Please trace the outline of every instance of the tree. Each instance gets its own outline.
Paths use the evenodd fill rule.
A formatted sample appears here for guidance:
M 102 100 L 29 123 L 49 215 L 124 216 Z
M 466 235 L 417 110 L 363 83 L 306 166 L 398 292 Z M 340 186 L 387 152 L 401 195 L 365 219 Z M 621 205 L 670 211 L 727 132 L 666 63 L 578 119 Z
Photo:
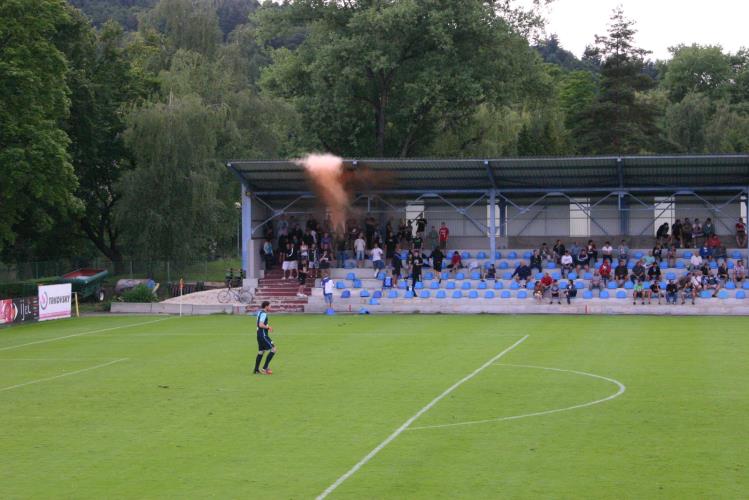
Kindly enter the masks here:
M 749 104 L 731 105 L 727 103 L 721 103 L 717 107 L 713 116 L 708 124 L 705 132 L 707 148 L 711 153 L 749 153 Z
M 222 35 L 218 22 L 218 17 L 215 9 L 207 2 L 194 2 L 190 0 L 160 0 L 155 7 L 144 15 L 140 28 L 141 32 L 146 32 L 150 29 L 162 34 L 166 43 L 168 54 L 172 54 L 180 49 L 194 51 L 211 57 L 220 46 Z
M 564 113 L 566 126 L 571 129 L 582 111 L 587 110 L 595 100 L 598 94 L 599 90 L 597 79 L 595 75 L 586 71 L 574 71 L 565 75 L 559 83 L 558 96 L 558 104 L 560 108 Z
M 730 57 L 724 54 L 720 46 L 702 46 L 695 44 L 690 46 L 681 45 L 669 49 L 673 56 L 670 62 L 666 65 L 662 85 L 668 91 L 670 99 L 674 102 L 678 102 L 691 92 L 704 93 L 714 99 L 725 95 L 731 74 Z
M 713 112 L 710 100 L 704 94 L 696 93 L 689 93 L 679 102 L 669 105 L 664 120 L 664 129 L 669 140 L 678 145 L 681 152 L 690 153 L 706 153 L 706 128 Z
M 612 16 L 608 36 L 596 36 L 596 46 L 588 48 L 589 58 L 600 58 L 603 62 L 601 74 L 601 91 L 597 99 L 584 111 L 579 115 L 574 131 L 580 152 L 588 154 L 628 154 L 651 150 L 660 134 L 655 124 L 655 114 L 653 109 L 645 105 L 637 97 L 638 93 L 651 89 L 654 85 L 653 79 L 643 73 L 643 58 L 649 51 L 635 47 L 633 40 L 635 33 L 634 22 L 625 18 L 622 9 L 616 8 Z
M 441 2 L 439 9 L 431 2 L 415 0 L 396 2 L 351 1 L 343 2 L 298 1 L 285 8 L 270 6 L 259 10 L 256 18 L 262 42 L 267 45 L 294 27 L 305 26 L 309 34 L 297 50 L 273 49 L 273 65 L 264 73 L 263 84 L 266 89 L 295 103 L 308 128 L 315 131 L 324 147 L 332 152 L 347 155 L 407 156 L 429 148 L 439 131 L 464 125 L 483 103 L 499 104 L 509 101 L 534 84 L 541 67 L 524 40 L 501 16 L 501 9 L 492 3 L 475 0 Z
M 69 90 L 66 83 L 69 70 L 64 55 L 54 44 L 55 36 L 70 20 L 63 0 L 4 0 L 0 5 L 0 123 L 0 198 L 2 202 L 0 213 L 0 251 L 13 242 L 20 228 L 27 234 L 38 234 L 50 231 L 60 218 L 73 214 L 80 206 L 74 195 L 76 180 L 67 151 L 69 140 L 61 125 L 69 110 Z

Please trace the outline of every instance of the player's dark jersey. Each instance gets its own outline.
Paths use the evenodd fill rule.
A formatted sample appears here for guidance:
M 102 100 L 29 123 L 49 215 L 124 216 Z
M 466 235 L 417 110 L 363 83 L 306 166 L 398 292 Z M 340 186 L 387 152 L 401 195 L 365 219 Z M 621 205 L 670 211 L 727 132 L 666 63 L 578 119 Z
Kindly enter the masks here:
M 263 324 L 269 325 L 269 318 L 266 312 L 261 310 L 257 313 L 256 317 L 257 325 L 257 337 L 258 347 L 260 351 L 269 350 L 273 348 L 273 343 L 268 334 L 269 333 L 267 328 L 261 328 L 260 325 Z

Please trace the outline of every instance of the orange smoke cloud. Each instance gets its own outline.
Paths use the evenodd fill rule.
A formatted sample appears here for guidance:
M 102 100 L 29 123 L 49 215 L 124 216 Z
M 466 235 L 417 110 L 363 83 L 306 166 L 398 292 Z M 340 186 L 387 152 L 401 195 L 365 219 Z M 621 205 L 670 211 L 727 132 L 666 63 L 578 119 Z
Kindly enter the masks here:
M 294 162 L 303 166 L 311 181 L 316 192 L 329 210 L 334 228 L 343 228 L 345 223 L 347 211 L 349 207 L 350 197 L 345 187 L 343 176 L 343 158 L 330 154 L 312 154 Z

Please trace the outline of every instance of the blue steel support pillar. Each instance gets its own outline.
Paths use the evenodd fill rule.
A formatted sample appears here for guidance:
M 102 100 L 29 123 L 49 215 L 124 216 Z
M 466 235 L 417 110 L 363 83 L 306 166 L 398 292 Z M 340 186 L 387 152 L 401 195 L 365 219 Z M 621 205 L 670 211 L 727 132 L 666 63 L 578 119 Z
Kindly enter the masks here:
M 746 196 L 745 201 L 747 217 L 744 220 L 745 225 L 749 219 L 749 186 L 746 191 Z M 747 237 L 747 249 L 749 249 L 749 237 Z
M 489 193 L 490 213 L 489 233 L 490 247 L 490 259 L 494 260 L 495 255 L 497 246 L 496 245 L 496 189 L 491 189 Z
M 241 231 L 242 235 L 242 243 L 241 247 L 242 255 L 242 268 L 245 272 L 248 279 L 256 278 L 254 268 L 254 246 L 252 242 L 252 201 L 251 194 L 247 186 L 243 183 L 242 188 L 242 201 L 241 205 L 242 221 Z
M 503 198 L 499 200 L 500 222 L 500 237 L 508 237 L 507 218 L 507 203 Z

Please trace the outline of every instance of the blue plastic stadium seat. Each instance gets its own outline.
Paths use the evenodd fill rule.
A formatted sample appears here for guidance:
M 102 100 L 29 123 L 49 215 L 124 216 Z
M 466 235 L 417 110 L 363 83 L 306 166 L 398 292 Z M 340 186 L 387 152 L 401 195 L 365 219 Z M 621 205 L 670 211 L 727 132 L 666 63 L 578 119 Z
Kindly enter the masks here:
M 438 299 L 445 299 L 446 297 L 446 293 L 444 290 L 440 290 L 436 293 L 435 297 Z
M 500 290 L 504 288 L 504 286 L 503 282 L 499 281 L 496 281 L 494 284 L 494 289 L 496 290 Z
M 742 290 L 736 292 L 735 297 L 737 299 L 745 299 L 746 297 L 746 292 L 745 292 Z
M 473 280 L 477 280 L 481 279 L 481 275 L 480 272 L 476 271 L 473 271 L 471 274 L 471 278 L 469 278 Z
M 519 292 L 518 292 L 516 297 L 519 299 L 526 299 L 528 296 L 527 292 L 523 290 Z
M 493 291 L 489 290 L 485 292 L 484 297 L 484 298 L 488 299 L 492 299 L 495 298 L 495 295 Z
M 593 294 L 591 291 L 587 290 L 583 293 L 583 298 L 587 300 L 591 299 L 593 298 Z
M 531 258 L 532 256 L 532 252 L 528 251 L 527 251 L 523 253 L 523 258 L 527 260 Z
M 487 289 L 487 283 L 484 281 L 483 281 L 479 283 L 477 288 L 481 290 Z
M 485 261 L 482 266 L 484 269 L 488 269 L 491 265 L 491 262 L 489 261 Z
M 728 292 L 726 290 L 722 290 L 718 293 L 717 297 L 721 299 L 727 299 L 729 296 Z
M 602 290 L 600 293 L 599 298 L 604 299 L 608 299 L 610 296 L 609 292 L 605 291 L 607 290 Z
M 433 290 L 441 288 L 440 287 L 440 285 L 438 281 L 432 281 L 429 288 Z
M 573 272 L 571 272 L 568 274 L 568 278 L 574 280 L 576 280 L 578 276 L 577 273 Z
M 390 290 L 388 293 L 387 297 L 393 299 L 398 297 L 398 292 L 395 290 Z
M 417 282 L 414 286 L 414 287 L 416 290 L 420 290 L 424 289 L 424 285 L 423 282 Z
M 516 259 L 517 257 L 517 253 L 514 251 L 510 251 L 507 256 L 508 259 Z
M 452 298 L 457 299 L 462 298 L 462 292 L 459 290 L 455 290 L 452 294 Z
M 542 279 L 544 275 L 544 274 L 540 272 L 535 274 L 535 279 L 538 280 Z
M 663 269 L 667 269 L 672 268 L 666 260 L 664 260 L 660 263 L 660 267 Z
M 350 298 L 350 291 L 348 290 L 344 290 L 341 294 L 341 299 L 346 299 Z
M 361 298 L 366 298 L 370 296 L 370 294 L 368 290 L 361 290 L 359 295 L 360 295 Z
M 353 287 L 358 289 L 362 287 L 362 283 L 361 280 L 357 279 L 356 278 L 353 282 Z
M 479 296 L 477 291 L 473 290 L 469 292 L 468 297 L 471 299 L 477 299 Z
M 469 290 L 472 288 L 471 283 L 470 281 L 464 281 L 461 286 L 461 289 L 464 290 Z
M 636 263 L 634 260 L 630 260 L 627 264 L 627 268 L 631 270 L 632 269 L 635 267 Z
M 346 278 L 348 280 L 352 280 L 352 281 L 356 279 L 356 277 L 355 273 L 351 272 L 349 273 L 347 273 Z
M 749 280 L 745 279 L 743 282 L 742 288 L 745 290 L 749 290 Z
M 512 296 L 511 295 L 510 291 L 506 290 L 503 290 L 500 295 L 500 298 L 504 299 L 508 299 Z
M 686 268 L 686 264 L 682 261 L 677 261 L 676 265 L 676 269 L 684 269 Z
M 401 254 L 401 258 L 404 262 L 407 260 L 408 256 L 408 251 L 406 250 L 402 250 L 400 256 Z
M 585 272 L 583 276 L 583 279 L 587 280 L 591 280 L 593 278 L 593 274 L 590 272 Z
M 431 272 L 426 272 L 424 275 L 424 279 L 426 280 L 430 280 L 434 279 L 434 274 Z
M 725 288 L 729 290 L 733 290 L 736 289 L 736 286 L 734 282 L 732 281 L 728 281 L 725 286 Z
M 455 289 L 456 287 L 456 283 L 453 281 L 448 281 L 446 285 L 446 289 L 451 290 Z
M 732 270 L 733 268 L 734 270 L 735 265 L 733 261 L 729 261 L 727 264 L 727 268 Z
M 676 278 L 676 274 L 672 272 L 668 272 L 667 274 L 666 272 L 666 279 L 669 280 L 675 280 Z
M 449 279 L 450 275 L 448 271 L 447 273 L 446 271 L 441 273 L 441 279 L 444 280 L 445 280 Z
M 711 261 L 709 265 L 710 267 L 710 269 L 717 269 L 718 267 L 718 266 L 717 262 L 713 261 Z
M 336 284 L 336 288 L 341 290 L 346 288 L 346 284 L 342 281 L 337 281 Z
M 737 260 L 742 258 L 741 252 L 737 251 L 733 251 L 731 255 L 731 258 Z
M 556 269 L 556 263 L 552 262 L 549 262 L 545 264 L 546 269 Z
M 455 279 L 460 280 L 466 279 L 465 278 L 465 274 L 461 272 L 458 272 L 455 277 Z
M 355 263 L 352 261 L 346 261 L 344 265 L 344 268 L 349 269 L 354 269 L 355 267 Z
M 635 251 L 633 255 L 635 259 L 639 260 L 640 259 L 644 256 L 643 252 L 639 251 Z
M 378 299 L 382 297 L 382 292 L 379 290 L 375 291 L 374 291 L 372 295 L 373 298 Z
M 608 282 L 607 287 L 608 289 L 612 290 L 617 289 L 617 285 L 616 281 L 612 280 Z
M 469 252 L 465 251 L 463 251 L 460 255 L 463 260 L 469 259 L 471 258 L 471 254 Z
M 700 298 L 711 298 L 712 295 L 711 292 L 707 291 L 703 291 L 699 293 Z
M 664 291 L 668 284 L 669 283 L 665 281 L 661 281 L 660 280 L 659 285 L 661 287 Z
M 380 305 L 380 303 L 378 299 L 373 297 L 374 298 L 370 298 L 369 303 L 368 301 L 369 305 Z
M 404 290 L 408 288 L 408 285 L 406 280 L 400 280 L 398 284 L 398 288 Z
M 506 272 L 502 274 L 502 279 L 507 280 L 513 279 L 512 278 L 512 274 L 514 274 L 510 272 Z
M 554 280 L 560 280 L 562 277 L 561 273 L 559 272 L 553 272 L 551 275 Z
M 686 259 L 691 259 L 692 255 L 693 255 L 692 252 L 686 251 L 685 253 L 684 251 L 683 258 Z
M 630 290 L 634 288 L 634 284 L 629 280 L 627 280 L 624 285 L 624 288 L 628 290 Z
M 414 298 L 414 292 L 410 290 L 409 290 L 404 294 L 404 298 L 409 299 Z
M 431 293 L 427 290 L 422 290 L 424 291 L 421 291 L 419 297 L 425 299 L 430 298 Z
M 477 255 L 477 259 L 485 259 L 487 258 L 487 254 L 483 251 L 479 251 Z
M 494 256 L 495 260 L 498 260 L 502 258 L 502 253 L 500 251 L 496 251 Z
M 645 289 L 649 289 L 652 283 L 648 280 L 647 280 L 643 282 L 643 286 Z
M 559 284 L 560 289 L 565 290 L 568 288 L 568 281 L 564 281 Z
M 516 281 L 514 281 L 510 284 L 510 288 L 513 290 L 517 290 L 521 287 L 520 286 Z
M 616 294 L 616 298 L 619 299 L 626 299 L 627 297 L 627 293 L 624 291 L 623 290 L 619 290 Z
M 533 290 L 535 284 L 529 280 L 526 284 L 526 289 Z

